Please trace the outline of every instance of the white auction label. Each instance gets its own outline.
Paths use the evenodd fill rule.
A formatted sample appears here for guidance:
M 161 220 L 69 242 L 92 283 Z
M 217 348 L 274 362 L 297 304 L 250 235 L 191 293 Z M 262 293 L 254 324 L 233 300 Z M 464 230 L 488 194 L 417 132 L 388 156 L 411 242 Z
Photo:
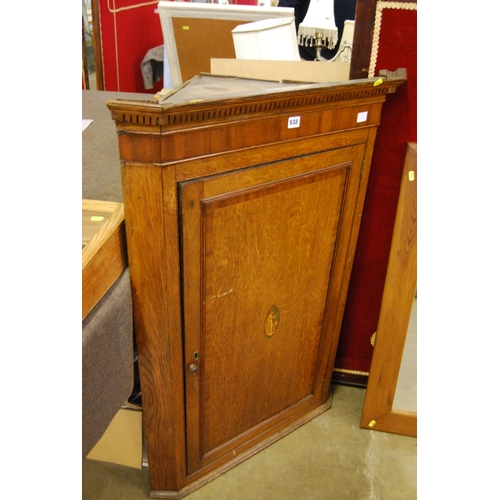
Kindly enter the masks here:
M 357 116 L 357 123 L 363 122 L 367 121 L 368 112 L 366 111 L 362 112 L 359 112 Z
M 299 128 L 300 126 L 300 116 L 296 116 L 294 117 L 289 117 L 288 122 L 288 128 Z

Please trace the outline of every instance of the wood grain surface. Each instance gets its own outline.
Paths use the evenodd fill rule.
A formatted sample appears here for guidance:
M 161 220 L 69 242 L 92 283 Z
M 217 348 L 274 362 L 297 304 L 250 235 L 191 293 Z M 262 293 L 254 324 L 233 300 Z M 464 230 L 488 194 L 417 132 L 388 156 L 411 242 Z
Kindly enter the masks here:
M 238 80 L 201 76 L 162 103 L 108 102 L 116 123 L 119 141 L 131 279 L 152 497 L 179 499 L 329 408 L 329 388 L 356 245 L 376 131 L 386 94 L 405 82 L 401 79 L 370 80 L 340 85 L 323 84 L 279 86 L 259 82 L 257 91 L 244 80 L 238 92 Z M 204 93 L 193 102 L 193 96 L 202 89 Z M 301 126 L 289 127 L 291 118 Z
M 121 274 L 128 264 L 127 255 L 124 216 L 124 207 L 122 203 L 107 202 L 94 200 L 82 200 L 82 321 Z
M 393 410 L 393 402 L 412 308 L 416 290 L 417 268 L 417 143 L 409 143 L 406 155 L 387 272 L 377 333 L 361 422 L 361 427 L 417 437 L 417 413 Z

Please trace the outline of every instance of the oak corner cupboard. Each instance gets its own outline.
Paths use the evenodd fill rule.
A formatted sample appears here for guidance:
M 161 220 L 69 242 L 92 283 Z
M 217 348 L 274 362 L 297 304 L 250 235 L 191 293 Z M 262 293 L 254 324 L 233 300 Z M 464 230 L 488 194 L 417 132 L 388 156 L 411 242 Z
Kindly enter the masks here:
M 152 498 L 181 498 L 328 409 L 331 405 L 330 382 L 365 195 L 376 132 L 385 96 L 406 80 L 396 72 L 385 77 L 331 84 L 297 84 L 199 75 L 160 102 L 116 100 L 108 102 L 119 138 L 129 264 L 133 291 L 134 311 Z

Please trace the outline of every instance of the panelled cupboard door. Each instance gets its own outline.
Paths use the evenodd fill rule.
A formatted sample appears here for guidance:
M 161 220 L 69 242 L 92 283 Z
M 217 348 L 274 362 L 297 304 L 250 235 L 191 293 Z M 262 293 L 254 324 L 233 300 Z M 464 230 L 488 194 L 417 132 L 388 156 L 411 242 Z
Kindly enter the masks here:
M 263 440 L 296 419 L 325 403 L 328 397 L 327 369 L 336 348 L 332 333 L 357 196 L 365 145 L 342 148 L 179 183 L 181 229 L 188 475 L 192 475 L 206 467 L 213 468 Z

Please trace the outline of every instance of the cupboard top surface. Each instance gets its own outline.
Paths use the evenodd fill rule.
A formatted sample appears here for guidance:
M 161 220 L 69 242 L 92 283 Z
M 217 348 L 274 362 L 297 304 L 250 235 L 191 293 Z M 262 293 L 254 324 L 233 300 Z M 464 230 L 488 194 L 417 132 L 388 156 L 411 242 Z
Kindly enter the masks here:
M 169 95 L 162 104 L 164 106 L 169 106 L 177 104 L 184 104 L 196 102 L 200 99 L 207 100 L 213 100 L 228 99 L 240 97 L 247 97 L 279 92 L 303 89 L 306 85 L 299 83 L 283 83 L 272 81 L 239 78 L 235 77 L 223 77 L 219 76 L 203 74 L 191 80 L 174 92 Z
M 397 86 L 405 82 L 405 78 L 397 74 L 393 77 L 385 77 L 330 83 L 287 83 L 203 74 L 196 77 L 187 82 L 177 90 L 169 94 L 161 103 L 154 101 L 134 101 L 130 100 L 114 101 L 108 101 L 108 107 L 114 112 L 122 110 L 132 109 L 156 115 L 162 115 L 183 109 L 187 106 L 192 110 L 221 105 L 230 105 L 236 102 L 266 100 L 290 100 L 288 107 L 311 106 L 311 101 L 303 102 L 300 98 L 304 96 L 321 96 L 323 104 L 333 103 L 337 104 L 346 101 L 361 101 L 365 99 L 385 101 L 385 95 L 394 91 Z M 120 116 L 115 114 L 114 119 L 119 122 L 124 118 Z

